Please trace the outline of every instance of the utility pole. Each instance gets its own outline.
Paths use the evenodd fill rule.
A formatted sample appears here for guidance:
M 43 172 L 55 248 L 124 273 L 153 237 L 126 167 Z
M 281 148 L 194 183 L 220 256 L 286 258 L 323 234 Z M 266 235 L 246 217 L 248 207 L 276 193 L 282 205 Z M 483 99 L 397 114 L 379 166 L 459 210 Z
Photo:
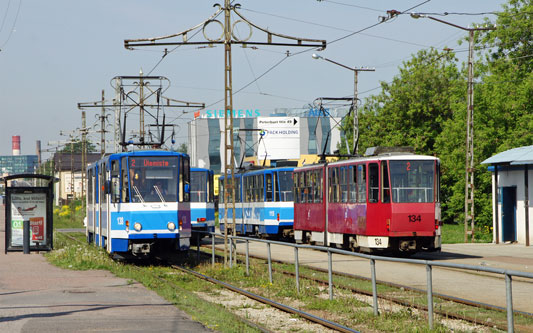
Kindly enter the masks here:
M 359 132 L 359 125 L 358 104 L 357 106 L 358 98 L 358 91 L 357 87 L 358 83 L 358 72 L 363 71 L 375 71 L 375 68 L 357 67 L 353 68 L 342 64 L 327 58 L 320 56 L 316 54 L 312 54 L 312 58 L 317 59 L 321 59 L 350 70 L 354 72 L 354 96 L 352 102 L 351 111 L 353 111 L 353 148 L 352 153 L 356 155 L 358 154 Z M 348 155 L 350 152 L 349 147 L 347 147 Z
M 105 93 L 103 89 L 102 88 L 101 107 L 101 114 L 100 119 L 101 123 L 100 123 L 101 143 L 101 157 L 102 159 L 105 155 L 105 150 L 106 152 L 105 145 L 105 132 L 106 134 L 105 127 L 105 106 L 104 108 L 105 100 Z
M 86 138 L 87 134 L 86 121 L 86 112 L 82 110 L 82 130 L 81 128 L 82 134 L 82 150 L 81 155 L 82 153 L 81 166 L 81 197 L 84 198 L 85 196 L 85 174 L 86 170 L 85 170 L 87 162 L 86 160 L 87 158 L 87 145 Z
M 477 31 L 482 31 L 495 30 L 495 27 L 474 27 L 476 28 L 463 27 L 434 17 L 411 12 L 411 17 L 416 19 L 421 18 L 427 18 L 469 32 L 468 71 L 467 96 L 466 142 L 465 163 L 465 202 L 464 211 L 465 215 L 464 226 L 464 241 L 467 242 L 470 235 L 470 241 L 474 242 L 475 225 L 474 212 L 474 174 L 475 170 L 474 161 L 474 84 L 473 80 L 474 76 L 474 62 L 473 58 L 474 40 L 474 33 Z
M 359 124 L 358 101 L 358 72 L 363 71 L 375 71 L 375 68 L 353 68 L 354 74 L 354 98 L 352 103 L 353 111 L 353 118 L 354 116 L 353 125 L 353 154 L 358 156 L 359 140 Z
M 161 147 L 164 143 L 164 128 L 171 125 L 165 125 L 165 113 L 162 117 L 163 121 L 161 124 L 159 113 L 164 108 L 205 108 L 205 103 L 182 101 L 169 98 L 162 95 L 163 88 L 163 81 L 170 85 L 170 81 L 165 77 L 161 76 L 144 76 L 141 70 L 140 76 L 118 76 L 113 78 L 114 86 L 117 97 L 111 104 L 106 104 L 103 89 L 101 101 L 78 103 L 78 109 L 92 108 L 96 107 L 101 108 L 101 137 L 102 158 L 105 152 L 105 132 L 106 109 L 113 110 L 115 116 L 114 127 L 115 153 L 117 150 L 118 145 L 122 146 L 122 151 L 126 151 L 128 145 L 147 147 Z M 139 112 L 139 138 L 137 142 L 133 142 L 133 140 L 126 140 L 126 120 L 131 111 L 138 108 Z M 152 117 L 155 122 L 154 126 L 158 128 L 158 141 L 146 140 L 145 119 L 145 113 Z M 131 91 L 124 91 L 125 86 L 135 86 Z M 130 96 L 137 93 L 139 97 L 138 101 Z M 120 129 L 121 124 L 120 119 L 121 116 L 125 117 L 122 123 L 123 128 Z M 150 80 L 159 81 L 159 84 L 152 84 Z M 152 101 L 155 97 L 156 101 Z
M 224 69 L 225 73 L 224 92 L 225 117 L 224 142 L 224 194 L 225 212 L 224 216 L 225 230 L 224 264 L 227 265 L 228 247 L 228 211 L 232 210 L 232 229 L 234 236 L 236 232 L 235 220 L 234 155 L 233 120 L 232 69 L 231 44 L 240 44 L 244 47 L 251 45 L 267 45 L 309 47 L 324 49 L 326 45 L 326 40 L 320 40 L 294 37 L 272 32 L 251 22 L 238 11 L 241 5 L 231 5 L 231 0 L 224 0 L 224 8 L 219 4 L 214 5 L 219 8 L 211 17 L 199 24 L 182 32 L 161 37 L 137 39 L 124 41 L 125 48 L 130 49 L 139 46 L 202 45 L 209 45 L 224 44 Z M 219 37 L 210 38 L 206 33 L 205 28 L 212 23 L 222 26 L 223 32 Z M 249 29 L 249 35 L 242 39 L 238 38 L 233 31 L 234 27 L 237 23 L 247 24 Z M 188 34 L 195 30 L 201 30 L 207 41 L 195 42 L 188 41 Z M 254 28 L 266 33 L 266 41 L 250 41 Z M 160 41 L 181 36 L 182 41 L 164 42 Z M 224 10 L 224 24 L 215 19 Z M 232 24 L 231 19 L 232 11 L 240 18 Z M 283 42 L 272 42 L 272 36 L 280 38 Z M 231 183 L 227 180 L 231 174 Z M 234 258 L 236 263 L 236 254 Z
M 115 85 L 115 98 L 113 101 L 115 111 L 114 132 L 114 153 L 119 152 L 120 148 L 121 133 L 120 131 L 121 125 L 120 127 L 121 109 L 120 104 L 122 85 L 122 81 L 120 77 L 114 77 Z

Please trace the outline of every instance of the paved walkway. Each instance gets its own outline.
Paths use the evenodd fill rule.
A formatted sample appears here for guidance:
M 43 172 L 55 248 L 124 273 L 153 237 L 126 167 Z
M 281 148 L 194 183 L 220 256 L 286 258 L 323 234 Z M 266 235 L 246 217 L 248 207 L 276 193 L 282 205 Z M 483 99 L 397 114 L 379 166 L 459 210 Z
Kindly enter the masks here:
M 122 332 L 211 332 L 200 324 L 191 320 L 189 316 L 153 292 L 136 283 L 130 284 L 127 280 L 117 277 L 106 271 L 77 271 L 61 269 L 49 264 L 42 255 L 33 253 L 29 255 L 12 252 L 4 255 L 5 227 L 3 206 L 0 207 L 0 332 L 103 332 L 107 331 Z

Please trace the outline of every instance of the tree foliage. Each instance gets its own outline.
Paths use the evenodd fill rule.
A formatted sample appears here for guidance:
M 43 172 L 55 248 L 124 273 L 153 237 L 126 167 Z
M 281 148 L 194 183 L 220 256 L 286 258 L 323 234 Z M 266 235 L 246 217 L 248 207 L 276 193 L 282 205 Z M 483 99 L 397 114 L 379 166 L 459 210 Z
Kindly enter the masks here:
M 72 142 L 72 144 L 68 143 L 60 150 L 57 152 L 66 153 L 80 153 L 82 152 L 82 148 L 83 146 L 81 140 L 76 140 Z M 96 152 L 96 148 L 94 144 L 89 141 L 86 142 L 87 152 L 89 153 Z
M 417 153 L 438 156 L 441 160 L 441 198 L 443 206 L 443 220 L 447 223 L 464 220 L 467 76 L 467 64 L 459 64 L 453 52 L 440 52 L 434 49 L 420 51 L 399 68 L 399 74 L 389 83 L 381 82 L 381 92 L 366 99 L 359 116 L 360 138 L 360 153 L 370 146 L 413 146 Z M 508 149 L 533 144 L 533 6 L 531 0 L 510 0 L 496 19 L 497 30 L 477 32 L 475 38 L 478 51 L 475 64 L 474 115 L 474 152 L 476 168 L 475 179 L 475 206 L 476 226 L 492 225 L 491 177 L 486 165 L 480 165 L 482 161 L 495 154 Z M 346 118 L 343 127 L 351 140 L 352 119 Z

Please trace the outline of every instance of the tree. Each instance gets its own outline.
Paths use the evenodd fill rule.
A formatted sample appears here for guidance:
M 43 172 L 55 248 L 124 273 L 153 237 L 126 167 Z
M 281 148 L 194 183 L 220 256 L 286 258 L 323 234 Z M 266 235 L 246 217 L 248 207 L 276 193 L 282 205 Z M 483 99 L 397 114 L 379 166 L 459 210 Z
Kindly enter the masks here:
M 442 131 L 443 124 L 452 117 L 455 107 L 462 102 L 458 99 L 461 90 L 460 73 L 456 67 L 454 54 L 449 52 L 439 52 L 434 49 L 420 51 L 410 60 L 404 63 L 398 75 L 394 77 L 391 83 L 381 83 L 382 92 L 378 95 L 370 97 L 365 103 L 360 121 L 361 134 L 360 141 L 361 148 L 377 145 L 400 146 L 413 146 L 417 152 L 431 155 L 435 153 L 435 140 Z
M 58 152 L 65 153 L 80 153 L 82 152 L 82 148 L 83 146 L 81 140 L 74 140 L 72 144 L 68 143 L 60 150 L 58 150 Z M 96 148 L 94 144 L 89 141 L 86 142 L 87 151 L 88 153 L 95 152 L 96 152 Z
M 187 143 L 182 143 L 178 146 L 177 151 L 179 152 L 187 154 L 188 152 L 188 147 Z

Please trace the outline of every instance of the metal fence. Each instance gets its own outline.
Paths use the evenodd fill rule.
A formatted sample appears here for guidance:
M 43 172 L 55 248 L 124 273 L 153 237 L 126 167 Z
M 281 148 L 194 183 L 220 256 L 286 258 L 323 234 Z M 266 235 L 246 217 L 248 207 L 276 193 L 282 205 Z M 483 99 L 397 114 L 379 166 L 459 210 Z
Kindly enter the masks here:
M 294 248 L 295 283 L 298 294 L 300 290 L 299 275 L 299 249 L 312 249 L 327 252 L 328 262 L 329 299 L 333 301 L 332 258 L 333 253 L 358 257 L 368 259 L 370 264 L 371 277 L 373 300 L 373 314 L 379 316 L 378 306 L 375 261 L 384 261 L 425 265 L 426 269 L 427 282 L 428 321 L 430 329 L 434 329 L 434 322 L 432 273 L 433 267 L 442 267 L 485 272 L 499 274 L 505 276 L 506 289 L 506 298 L 507 324 L 508 332 L 514 332 L 514 323 L 512 293 L 512 276 L 533 279 L 533 273 L 511 270 L 463 264 L 447 263 L 416 259 L 398 258 L 378 256 L 352 252 L 328 247 L 288 243 L 277 241 L 227 235 L 233 245 L 229 247 L 229 262 L 231 268 L 233 263 L 233 256 L 234 240 L 244 241 L 246 246 L 245 255 L 246 274 L 249 275 L 249 243 L 252 242 L 266 243 L 268 265 L 269 281 L 273 284 L 272 273 L 271 244 L 285 246 Z M 212 249 L 212 265 L 215 265 L 215 237 L 224 238 L 224 234 L 210 233 L 204 232 L 210 235 Z M 199 255 L 200 245 L 198 241 L 197 255 Z

